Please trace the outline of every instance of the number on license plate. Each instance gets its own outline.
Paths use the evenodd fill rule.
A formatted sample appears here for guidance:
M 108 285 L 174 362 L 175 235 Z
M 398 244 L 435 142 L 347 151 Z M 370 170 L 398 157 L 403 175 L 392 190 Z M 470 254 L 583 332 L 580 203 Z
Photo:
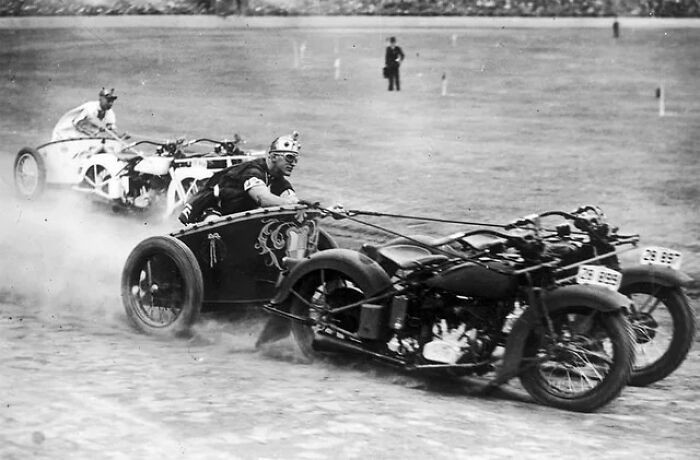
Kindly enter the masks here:
M 643 249 L 640 259 L 640 264 L 651 265 L 657 265 L 669 267 L 676 270 L 680 269 L 682 258 L 682 254 L 679 252 L 671 249 L 660 247 L 647 247 Z
M 616 291 L 619 289 L 622 279 L 622 275 L 621 273 L 603 266 L 589 265 L 581 265 L 575 278 L 578 284 L 584 284 L 600 286 Z

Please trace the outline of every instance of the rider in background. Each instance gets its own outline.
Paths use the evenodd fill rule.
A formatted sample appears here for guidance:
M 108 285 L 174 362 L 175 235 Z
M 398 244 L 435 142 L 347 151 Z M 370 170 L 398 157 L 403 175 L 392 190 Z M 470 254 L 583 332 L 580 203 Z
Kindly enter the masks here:
M 274 140 L 268 150 L 268 156 L 232 166 L 217 173 L 209 179 L 205 187 L 191 198 L 180 215 L 179 220 L 184 224 L 198 222 L 205 211 L 214 208 L 223 215 L 246 211 L 260 207 L 278 206 L 299 203 L 291 184 L 287 179 L 291 174 L 298 160 L 300 145 L 298 141 L 299 133 L 295 132 L 291 135 L 282 136 Z
M 69 111 L 62 116 L 54 128 L 51 141 L 70 139 L 76 139 L 88 137 L 94 137 L 105 129 L 116 130 L 116 117 L 112 107 L 117 97 L 113 88 L 108 91 L 103 88 L 99 93 L 99 100 L 87 102 Z

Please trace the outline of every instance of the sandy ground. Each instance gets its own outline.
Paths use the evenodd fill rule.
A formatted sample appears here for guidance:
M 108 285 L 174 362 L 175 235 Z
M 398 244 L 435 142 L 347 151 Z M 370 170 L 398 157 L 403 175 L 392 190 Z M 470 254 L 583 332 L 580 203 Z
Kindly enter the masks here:
M 165 223 L 146 230 L 136 219 L 94 214 L 94 208 L 66 197 L 26 208 L 11 200 L 2 205 L 3 214 L 13 219 L 2 235 L 4 289 L 0 294 L 0 395 L 0 459 L 45 458 L 430 458 L 640 458 L 696 458 L 700 453 L 696 424 L 700 422 L 697 372 L 700 355 L 696 347 L 684 366 L 664 381 L 647 388 L 627 388 L 617 400 L 596 414 L 574 414 L 535 405 L 515 381 L 489 397 L 480 394 L 484 380 L 435 381 L 359 360 L 337 358 L 306 364 L 289 338 L 258 352 L 252 346 L 263 322 L 251 313 L 236 321 L 206 316 L 190 340 L 162 340 L 134 333 L 119 306 L 117 282 L 127 247 L 144 236 L 164 232 Z M 56 224 L 68 209 L 84 231 L 72 232 L 73 224 Z M 86 244 L 92 249 L 89 257 L 76 256 Z
M 408 51 L 402 93 L 387 93 L 379 76 L 383 34 L 375 31 L 277 31 L 78 29 L 0 31 L 1 98 L 0 246 L 0 457 L 5 458 L 585 458 L 697 458 L 700 454 L 699 354 L 697 346 L 677 373 L 646 389 L 627 388 L 620 398 L 595 415 L 572 414 L 532 404 L 516 382 L 489 398 L 479 394 L 483 381 L 436 382 L 359 361 L 336 359 L 310 365 L 302 362 L 289 339 L 258 353 L 252 350 L 260 318 L 231 321 L 206 317 L 192 340 L 158 340 L 134 333 L 127 324 L 119 298 L 119 274 L 130 249 L 145 236 L 170 232 L 176 224 L 145 216 L 119 216 L 69 193 L 52 192 L 35 204 L 11 198 L 11 164 L 19 147 L 43 143 L 59 115 L 107 83 L 119 88 L 118 119 L 123 129 L 159 139 L 185 134 L 224 137 L 235 129 L 259 148 L 277 135 L 299 128 L 305 148 L 294 182 L 302 195 L 347 207 L 499 222 L 538 210 L 598 202 L 623 229 L 642 233 L 645 242 L 672 246 L 685 252 L 685 269 L 696 277 L 700 274 L 698 160 L 700 105 L 698 32 L 690 30 L 636 30 L 616 42 L 594 30 L 464 30 L 453 47 L 449 32 L 425 30 L 398 36 Z M 331 229 L 348 248 L 379 235 L 334 222 Z M 652 92 L 661 80 L 669 91 L 668 117 L 658 118 Z M 378 221 L 412 233 L 445 233 L 453 227 Z M 439 97 L 439 77 L 445 70 L 450 77 L 449 96 Z M 337 55 L 343 59 L 342 78 L 334 81 L 331 64 Z M 292 48 L 305 44 L 306 56 L 294 67 Z

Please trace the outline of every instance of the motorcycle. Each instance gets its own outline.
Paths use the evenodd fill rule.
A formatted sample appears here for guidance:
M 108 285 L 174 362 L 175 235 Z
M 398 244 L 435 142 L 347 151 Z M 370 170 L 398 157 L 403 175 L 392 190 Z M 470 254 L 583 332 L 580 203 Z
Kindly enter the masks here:
M 602 265 L 621 272 L 623 276 L 620 288 L 621 293 L 631 298 L 633 302 L 628 315 L 634 331 L 636 354 L 630 385 L 645 386 L 663 379 L 672 373 L 684 362 L 695 339 L 696 329 L 695 313 L 685 292 L 685 287 L 693 280 L 680 270 L 682 254 L 669 248 L 651 247 L 643 248 L 638 264 L 621 267 L 619 255 L 623 246 L 637 247 L 640 239 L 639 235 L 623 235 L 618 233 L 618 229 L 609 224 L 603 211 L 594 206 L 583 206 L 572 212 L 550 211 L 520 219 L 505 228 L 530 228 L 540 233 L 562 260 L 562 266 L 554 272 L 561 282 L 571 281 L 577 264 L 583 261 Z M 553 228 L 546 229 L 542 222 L 557 218 L 565 220 Z
M 89 155 L 81 162 L 79 172 L 80 182 L 72 189 L 96 196 L 112 204 L 114 210 L 148 210 L 154 208 L 165 199 L 165 217 L 172 216 L 198 189 L 199 184 L 221 169 L 254 158 L 239 149 L 240 136 L 232 141 L 217 141 L 205 138 L 187 141 L 183 139 L 163 143 L 144 140 L 124 145 L 116 151 L 109 150 Z M 188 154 L 185 149 L 199 143 L 215 144 L 213 152 Z M 147 154 L 136 148 L 144 145 L 156 146 L 155 153 Z
M 616 292 L 623 275 L 600 265 L 570 264 L 578 269 L 577 284 L 562 284 L 555 275 L 562 260 L 551 253 L 547 240 L 528 228 L 504 232 L 482 229 L 429 240 L 396 234 L 399 238 L 380 246 L 364 245 L 360 251 L 336 248 L 317 252 L 304 259 L 286 258 L 275 295 L 265 308 L 277 316 L 290 319 L 293 337 L 304 355 L 311 359 L 323 352 L 354 352 L 412 371 L 483 375 L 496 370 L 488 388 L 494 388 L 517 376 L 526 390 L 537 402 L 571 411 L 592 412 L 616 398 L 630 377 L 634 355 L 632 330 L 624 310 L 630 307 L 630 299 Z M 325 210 L 337 218 L 353 218 L 346 212 Z

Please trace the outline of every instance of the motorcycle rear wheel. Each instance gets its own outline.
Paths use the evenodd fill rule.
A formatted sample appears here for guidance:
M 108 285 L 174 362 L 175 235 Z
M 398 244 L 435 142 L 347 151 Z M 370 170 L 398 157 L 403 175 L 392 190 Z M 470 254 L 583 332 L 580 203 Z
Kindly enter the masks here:
M 571 307 L 550 313 L 557 337 L 550 338 L 545 326 L 531 330 L 523 358 L 534 358 L 535 363 L 524 368 L 520 376 L 521 384 L 537 402 L 562 409 L 580 412 L 592 412 L 616 398 L 627 383 L 631 373 L 634 354 L 632 331 L 630 324 L 622 313 L 605 313 L 581 307 Z
M 645 386 L 663 379 L 676 370 L 686 358 L 694 340 L 696 329 L 696 319 L 687 297 L 680 287 L 674 289 L 651 283 L 637 283 L 620 288 L 620 292 L 633 300 L 634 307 L 629 316 L 635 334 L 635 363 L 629 384 L 633 386 Z
M 294 296 L 290 309 L 291 314 L 304 318 L 309 318 L 316 323 L 325 310 L 355 303 L 365 298 L 368 287 L 356 282 L 348 275 L 332 270 L 321 270 L 312 274 L 303 280 L 298 292 L 299 296 Z M 312 361 L 320 355 L 313 347 L 314 337 L 320 327 L 318 324 L 306 324 L 299 321 L 292 320 L 291 328 L 294 339 L 305 358 Z M 357 332 L 359 313 L 359 307 L 335 316 L 333 321 L 348 332 Z M 316 306 L 315 310 L 309 304 Z

